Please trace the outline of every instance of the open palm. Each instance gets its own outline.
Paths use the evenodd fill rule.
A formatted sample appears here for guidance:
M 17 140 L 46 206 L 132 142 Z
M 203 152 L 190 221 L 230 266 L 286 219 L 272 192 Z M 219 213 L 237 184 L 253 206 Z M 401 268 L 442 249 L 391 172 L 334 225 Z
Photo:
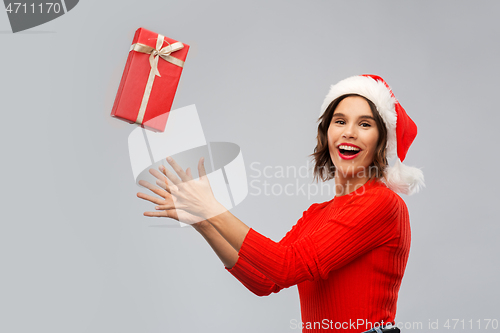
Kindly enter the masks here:
M 204 221 L 203 218 L 192 214 L 181 209 L 169 208 L 164 210 L 158 209 L 161 207 L 174 207 L 174 203 L 173 198 L 170 192 L 170 187 L 168 183 L 168 179 L 161 173 L 153 168 L 148 171 L 157 179 L 157 185 L 161 187 L 155 186 L 144 180 L 139 180 L 139 185 L 143 186 L 161 198 L 139 192 L 136 194 L 140 198 L 149 201 L 156 205 L 158 211 L 150 211 L 144 212 L 144 216 L 153 217 L 164 217 L 171 218 L 184 223 L 193 224 Z M 190 172 L 189 168 L 186 172 Z

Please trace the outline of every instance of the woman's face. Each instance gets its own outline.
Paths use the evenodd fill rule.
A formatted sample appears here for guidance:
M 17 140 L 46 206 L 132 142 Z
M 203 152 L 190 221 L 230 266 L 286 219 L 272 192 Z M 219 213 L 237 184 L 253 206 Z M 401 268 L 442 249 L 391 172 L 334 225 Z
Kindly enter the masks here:
M 355 177 L 368 178 L 369 172 L 368 167 L 372 164 L 379 136 L 379 132 L 369 104 L 363 97 L 357 96 L 350 96 L 345 98 L 339 103 L 334 111 L 333 117 L 328 129 L 328 142 L 329 150 L 332 161 L 336 168 L 336 177 L 347 178 Z

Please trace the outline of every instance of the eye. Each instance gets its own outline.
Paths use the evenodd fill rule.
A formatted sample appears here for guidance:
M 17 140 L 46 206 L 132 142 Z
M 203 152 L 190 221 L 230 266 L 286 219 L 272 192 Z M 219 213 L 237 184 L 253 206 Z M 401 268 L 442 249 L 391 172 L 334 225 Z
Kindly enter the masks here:
M 344 121 L 342 120 L 339 120 L 335 121 L 335 123 L 344 123 Z
M 372 126 L 368 123 L 362 123 L 361 126 L 364 127 L 370 127 Z

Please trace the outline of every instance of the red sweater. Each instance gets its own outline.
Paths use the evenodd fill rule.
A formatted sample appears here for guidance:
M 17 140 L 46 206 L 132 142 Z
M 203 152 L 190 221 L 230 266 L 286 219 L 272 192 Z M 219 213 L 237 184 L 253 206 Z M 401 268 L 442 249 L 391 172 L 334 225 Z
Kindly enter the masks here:
M 354 192 L 310 207 L 280 242 L 274 242 L 250 228 L 239 252 L 239 259 L 231 269 L 226 269 L 251 291 L 259 296 L 265 296 L 294 285 L 298 286 L 302 318 L 291 319 L 287 326 L 293 329 L 303 326 L 303 332 L 322 332 L 329 331 L 362 332 L 381 323 L 394 322 L 398 294 L 408 258 L 410 246 L 410 228 L 408 210 L 403 200 L 379 180 L 371 180 Z

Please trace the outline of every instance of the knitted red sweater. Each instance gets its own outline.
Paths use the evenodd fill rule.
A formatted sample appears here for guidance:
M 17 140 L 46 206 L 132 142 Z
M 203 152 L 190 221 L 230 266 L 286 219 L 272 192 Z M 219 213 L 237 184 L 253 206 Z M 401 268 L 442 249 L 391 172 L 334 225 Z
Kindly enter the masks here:
M 281 241 L 277 243 L 250 229 L 241 247 L 237 263 L 230 269 L 225 268 L 251 291 L 261 297 L 294 285 L 298 286 L 302 318 L 291 319 L 286 327 L 291 329 L 302 327 L 304 332 L 324 332 L 329 331 L 362 332 L 382 323 L 394 322 L 398 294 L 408 258 L 410 246 L 410 230 L 408 210 L 403 200 L 379 180 L 371 180 L 354 192 L 310 207 Z

